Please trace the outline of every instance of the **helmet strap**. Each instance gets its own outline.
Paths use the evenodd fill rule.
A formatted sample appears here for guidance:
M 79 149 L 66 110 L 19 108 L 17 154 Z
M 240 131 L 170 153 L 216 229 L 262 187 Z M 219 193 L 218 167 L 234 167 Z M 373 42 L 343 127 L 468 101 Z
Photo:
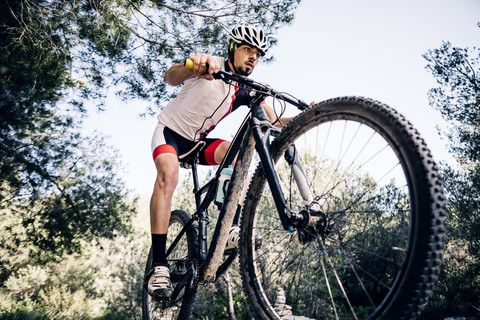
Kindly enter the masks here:
M 234 73 L 236 73 L 238 74 L 239 72 L 236 67 L 234 63 L 234 52 L 238 47 L 239 46 L 238 43 L 233 40 L 231 40 L 229 44 L 228 51 L 228 60 L 230 61 L 233 68 Z M 228 61 L 227 62 L 228 64 Z

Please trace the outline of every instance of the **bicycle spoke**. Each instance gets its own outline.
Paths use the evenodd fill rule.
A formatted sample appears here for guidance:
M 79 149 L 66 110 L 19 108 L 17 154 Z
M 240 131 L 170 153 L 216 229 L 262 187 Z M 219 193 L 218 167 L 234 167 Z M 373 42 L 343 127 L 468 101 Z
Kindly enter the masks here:
M 333 310 L 334 310 L 335 318 L 335 319 L 339 320 L 338 316 L 336 306 L 332 292 L 330 284 L 326 271 L 325 266 L 323 260 L 323 255 L 320 260 L 320 261 L 322 268 L 323 273 L 330 298 Z
M 358 270 L 361 271 L 363 274 L 367 276 L 377 284 L 388 290 L 391 289 L 391 285 L 388 285 L 385 283 L 380 279 L 371 273 L 369 272 L 361 266 L 356 263 L 355 263 L 346 256 L 344 255 L 342 255 L 349 263 L 352 268 L 355 267 L 357 271 Z M 362 281 L 359 281 L 359 283 L 362 283 L 362 288 L 364 288 L 363 283 Z
M 353 308 L 349 298 L 346 292 L 342 282 L 338 274 L 336 269 L 327 253 L 325 256 L 327 260 L 327 261 L 332 269 L 332 271 L 334 274 L 337 281 L 338 285 L 342 292 L 344 297 L 348 304 L 348 306 L 352 314 L 356 320 L 358 320 L 357 316 Z
M 351 263 L 351 260 L 349 260 L 350 264 L 350 266 L 355 276 L 355 277 L 362 288 L 363 291 L 367 297 L 370 303 L 373 307 L 377 307 L 376 306 L 366 288 L 363 282 L 359 276 L 355 268 L 353 263 Z

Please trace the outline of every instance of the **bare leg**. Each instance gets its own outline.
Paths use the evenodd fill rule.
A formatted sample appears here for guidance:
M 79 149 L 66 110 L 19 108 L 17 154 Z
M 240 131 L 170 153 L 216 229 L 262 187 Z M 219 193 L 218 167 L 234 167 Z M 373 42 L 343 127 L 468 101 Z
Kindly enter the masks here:
M 155 164 L 157 171 L 157 175 L 150 204 L 150 219 L 152 238 L 152 272 L 148 282 L 148 290 L 150 294 L 162 298 L 167 298 L 171 296 L 172 292 L 172 288 L 169 276 L 169 271 L 166 254 L 166 241 L 171 209 L 171 202 L 173 194 L 177 185 L 179 170 L 177 156 L 171 153 L 164 153 L 157 156 L 155 160 Z
M 150 204 L 150 221 L 152 237 L 153 257 L 153 264 L 166 264 L 165 247 L 166 235 L 168 230 L 171 208 L 172 197 L 178 182 L 179 168 L 177 157 L 176 155 L 169 153 L 161 154 L 155 159 L 155 164 L 157 171 L 157 175 Z

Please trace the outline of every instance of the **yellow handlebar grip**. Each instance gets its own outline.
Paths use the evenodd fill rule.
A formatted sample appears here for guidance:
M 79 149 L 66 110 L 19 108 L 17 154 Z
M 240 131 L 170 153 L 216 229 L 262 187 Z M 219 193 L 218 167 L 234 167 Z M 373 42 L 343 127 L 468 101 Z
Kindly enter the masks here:
M 185 61 L 184 66 L 189 69 L 193 70 L 194 64 L 193 60 L 189 59 L 188 57 Z
M 189 69 L 192 70 L 193 70 L 194 64 L 193 60 L 192 60 L 188 58 L 185 61 L 184 66 Z M 203 73 L 205 74 L 207 73 L 209 68 L 208 63 L 205 67 L 205 69 Z

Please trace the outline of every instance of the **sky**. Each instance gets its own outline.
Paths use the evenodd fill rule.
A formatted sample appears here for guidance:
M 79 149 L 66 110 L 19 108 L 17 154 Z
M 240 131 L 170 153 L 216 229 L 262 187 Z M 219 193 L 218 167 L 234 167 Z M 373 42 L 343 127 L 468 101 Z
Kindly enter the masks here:
M 443 41 L 449 41 L 456 47 L 480 47 L 480 28 L 476 25 L 480 20 L 480 0 L 303 0 L 299 6 L 293 24 L 283 27 L 276 35 L 279 43 L 269 51 L 276 59 L 271 63 L 259 63 L 251 76 L 255 80 L 267 83 L 277 90 L 287 92 L 308 103 L 341 96 L 363 96 L 378 100 L 396 109 L 410 120 L 426 141 L 436 161 L 454 162 L 446 150 L 446 141 L 441 140 L 436 127 L 446 128 L 439 112 L 428 105 L 428 90 L 436 86 L 435 78 L 425 69 L 426 61 L 422 56 L 427 50 L 440 47 Z M 92 105 L 85 123 L 85 133 L 99 132 L 107 137 L 107 142 L 118 150 L 118 156 L 125 166 L 121 173 L 129 188 L 136 194 L 150 195 L 155 178 L 155 169 L 150 152 L 151 137 L 157 121 L 155 117 L 140 118 L 140 114 L 145 111 L 149 102 L 137 101 L 125 103 L 111 97 L 106 103 L 106 111 L 99 112 Z M 210 136 L 228 138 L 233 136 L 246 110 L 235 112 L 220 123 Z M 294 114 L 296 110 L 290 109 L 289 114 Z

